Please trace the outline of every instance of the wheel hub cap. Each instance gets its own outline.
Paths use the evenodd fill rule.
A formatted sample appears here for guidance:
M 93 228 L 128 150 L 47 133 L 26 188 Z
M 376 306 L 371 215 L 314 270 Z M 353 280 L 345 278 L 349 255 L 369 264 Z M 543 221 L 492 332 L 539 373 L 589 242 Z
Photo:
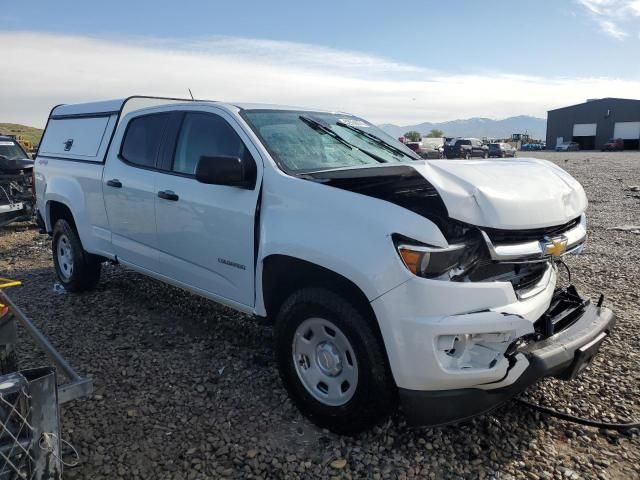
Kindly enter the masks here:
M 342 361 L 340 355 L 340 353 L 335 345 L 331 342 L 327 341 L 328 342 L 321 342 L 316 349 L 316 360 L 321 371 L 325 374 L 333 377 L 340 374 L 342 370 Z
M 60 272 L 64 279 L 69 279 L 73 273 L 74 264 L 73 263 L 73 252 L 70 241 L 66 235 L 61 235 L 58 240 L 56 251 Z
M 354 350 L 348 338 L 333 322 L 320 318 L 311 318 L 302 322 L 295 331 L 292 343 L 293 365 L 302 384 L 312 397 L 326 405 L 333 406 L 345 405 L 353 396 L 357 387 L 358 377 L 358 365 Z

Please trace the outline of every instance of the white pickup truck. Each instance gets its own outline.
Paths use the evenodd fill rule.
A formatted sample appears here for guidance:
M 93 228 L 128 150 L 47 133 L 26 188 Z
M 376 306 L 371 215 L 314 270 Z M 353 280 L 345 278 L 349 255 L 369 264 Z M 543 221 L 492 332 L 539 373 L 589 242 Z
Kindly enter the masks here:
M 586 237 L 586 195 L 578 182 L 555 164 L 538 159 L 498 160 L 424 160 L 365 120 L 349 114 L 279 106 L 132 97 L 128 99 L 55 107 L 50 115 L 35 164 L 38 222 L 51 235 L 54 264 L 60 283 L 73 292 L 95 288 L 103 261 L 111 261 L 247 313 L 274 321 L 275 354 L 284 385 L 301 411 L 317 424 L 342 433 L 360 432 L 383 420 L 400 404 L 411 424 L 436 425 L 462 420 L 491 410 L 545 376 L 572 379 L 587 366 L 615 322 L 611 310 L 580 297 L 574 287 L 555 283 L 562 255 L 579 252 Z

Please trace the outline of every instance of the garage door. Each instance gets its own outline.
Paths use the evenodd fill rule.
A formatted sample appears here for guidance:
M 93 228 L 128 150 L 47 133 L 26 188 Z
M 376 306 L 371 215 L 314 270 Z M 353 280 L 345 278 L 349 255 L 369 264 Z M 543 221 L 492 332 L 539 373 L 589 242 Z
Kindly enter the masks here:
M 596 136 L 597 123 L 593 123 L 591 124 L 574 124 L 573 129 L 573 137 L 581 137 Z
M 640 138 L 640 122 L 616 122 L 614 128 L 614 138 L 628 139 L 631 140 L 631 139 L 636 140 Z

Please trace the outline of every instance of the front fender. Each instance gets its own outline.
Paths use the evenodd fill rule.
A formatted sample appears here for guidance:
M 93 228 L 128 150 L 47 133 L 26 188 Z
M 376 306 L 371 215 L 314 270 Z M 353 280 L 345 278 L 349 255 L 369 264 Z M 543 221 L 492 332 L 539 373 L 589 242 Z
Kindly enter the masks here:
M 404 267 L 394 247 L 392 234 L 398 233 L 432 245 L 447 246 L 446 240 L 433 222 L 410 211 L 389 202 L 307 180 L 286 176 L 277 172 L 267 172 L 264 181 L 260 223 L 258 258 L 256 273 L 256 314 L 263 315 L 265 311 L 262 295 L 262 260 L 272 255 L 284 255 L 306 261 L 333 271 L 355 284 L 370 301 L 412 278 L 412 274 Z

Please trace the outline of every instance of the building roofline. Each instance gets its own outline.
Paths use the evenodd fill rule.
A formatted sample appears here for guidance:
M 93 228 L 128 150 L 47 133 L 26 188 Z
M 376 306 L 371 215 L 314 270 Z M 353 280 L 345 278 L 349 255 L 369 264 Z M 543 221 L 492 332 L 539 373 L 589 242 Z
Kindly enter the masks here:
M 589 100 L 584 102 L 580 103 L 548 110 L 547 113 L 556 111 L 575 107 L 587 104 L 606 101 L 619 101 L 632 102 L 636 102 L 640 103 L 640 99 L 633 99 L 614 97 L 605 97 L 601 98 Z

